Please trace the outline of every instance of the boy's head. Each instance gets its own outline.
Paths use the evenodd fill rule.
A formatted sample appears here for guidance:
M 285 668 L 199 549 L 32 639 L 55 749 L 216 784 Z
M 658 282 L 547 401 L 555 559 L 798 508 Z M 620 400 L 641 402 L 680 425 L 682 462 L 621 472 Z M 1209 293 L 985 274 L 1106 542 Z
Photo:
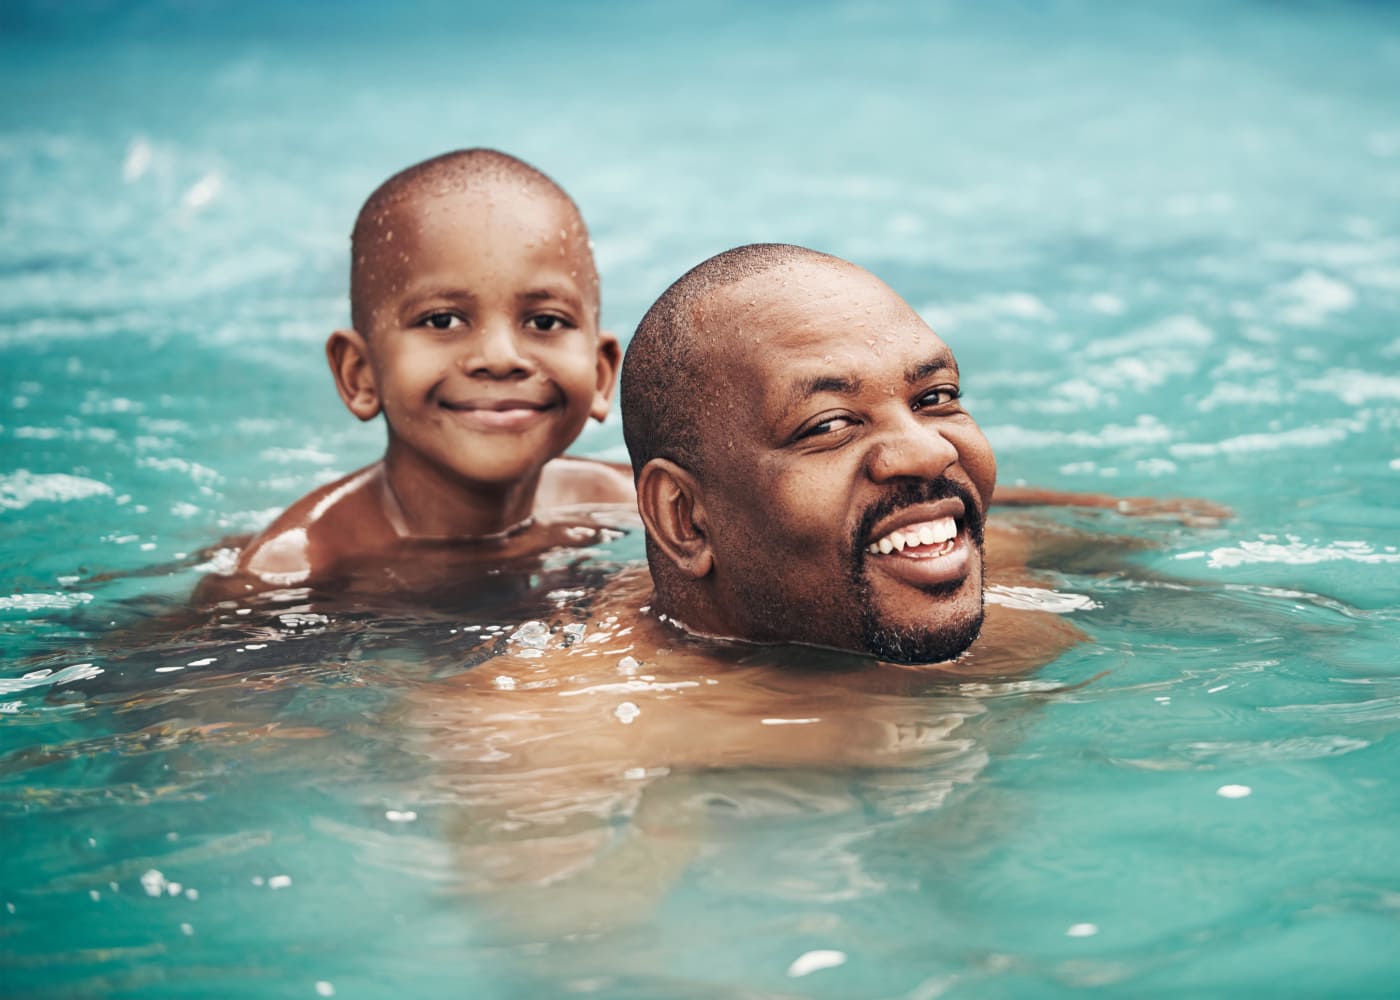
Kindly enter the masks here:
M 327 355 L 344 403 L 363 421 L 385 412 L 395 460 L 419 463 L 462 480 L 504 486 L 531 476 L 574 441 L 589 416 L 605 417 L 619 360 L 617 338 L 599 329 L 599 284 L 585 225 L 573 201 L 548 177 L 521 161 L 495 150 L 471 149 L 435 157 L 392 176 L 371 195 L 359 213 L 352 236 L 351 299 L 353 329 L 335 331 L 327 342 Z

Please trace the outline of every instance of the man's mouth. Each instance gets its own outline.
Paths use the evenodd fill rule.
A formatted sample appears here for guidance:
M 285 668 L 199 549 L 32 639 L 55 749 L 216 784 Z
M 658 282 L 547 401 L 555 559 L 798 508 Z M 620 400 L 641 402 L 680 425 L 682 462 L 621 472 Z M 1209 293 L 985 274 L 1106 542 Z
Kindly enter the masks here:
M 890 496 L 866 514 L 862 525 L 865 530 L 857 559 L 856 576 L 862 576 L 866 564 L 871 571 L 926 591 L 959 586 L 972 570 L 980 540 L 979 511 L 970 495 L 956 484 L 945 480 L 911 486 Z
M 879 658 L 901 663 L 932 663 L 956 658 L 977 636 L 982 620 L 980 588 L 969 588 L 969 581 L 979 574 L 983 534 L 982 509 L 969 487 L 944 476 L 933 480 L 904 482 L 865 510 L 853 539 L 851 572 L 855 590 L 866 598 L 861 603 L 862 647 Z M 911 600 L 908 587 L 923 597 Z
M 868 546 L 867 551 L 873 555 L 887 555 L 893 552 L 916 554 L 920 557 L 931 558 L 947 554 L 955 547 L 958 528 L 954 517 L 948 516 L 910 525 L 890 532 Z

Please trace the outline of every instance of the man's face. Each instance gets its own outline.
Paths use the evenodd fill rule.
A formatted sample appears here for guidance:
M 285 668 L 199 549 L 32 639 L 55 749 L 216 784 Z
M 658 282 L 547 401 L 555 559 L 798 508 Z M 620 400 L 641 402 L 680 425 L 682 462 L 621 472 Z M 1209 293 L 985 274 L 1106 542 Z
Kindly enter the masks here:
M 996 476 L 991 447 L 959 400 L 959 374 L 951 351 L 905 302 L 872 275 L 850 265 L 809 261 L 761 274 L 725 289 L 714 325 L 724 330 L 711 355 L 722 389 L 711 397 L 702 462 L 702 488 L 713 553 L 715 596 L 734 636 L 760 641 L 793 641 L 854 650 L 897 662 L 935 662 L 955 657 L 976 637 L 982 618 L 982 523 Z
M 558 199 L 501 183 L 482 190 L 420 195 L 390 209 L 359 267 L 369 329 L 363 330 L 375 383 L 391 433 L 390 454 L 475 482 L 505 484 L 525 479 L 575 440 L 590 414 L 606 413 L 607 400 L 598 390 L 611 376 L 600 364 L 596 276 L 577 217 Z

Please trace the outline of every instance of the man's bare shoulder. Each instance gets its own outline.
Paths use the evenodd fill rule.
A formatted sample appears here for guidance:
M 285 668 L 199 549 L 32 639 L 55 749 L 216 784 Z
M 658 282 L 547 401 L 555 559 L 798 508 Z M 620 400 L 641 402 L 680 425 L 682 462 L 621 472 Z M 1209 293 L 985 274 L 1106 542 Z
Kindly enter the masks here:
M 541 511 L 557 507 L 591 504 L 635 503 L 636 495 L 630 466 L 598 460 L 564 456 L 551 461 L 545 466 L 536 495 L 535 509 Z
M 194 595 L 199 602 L 233 598 L 274 587 L 302 586 L 332 574 L 337 564 L 348 557 L 376 552 L 396 537 L 385 515 L 380 494 L 380 462 L 321 486 L 292 504 L 270 525 L 245 546 L 232 573 L 225 576 L 211 575 L 201 582 Z

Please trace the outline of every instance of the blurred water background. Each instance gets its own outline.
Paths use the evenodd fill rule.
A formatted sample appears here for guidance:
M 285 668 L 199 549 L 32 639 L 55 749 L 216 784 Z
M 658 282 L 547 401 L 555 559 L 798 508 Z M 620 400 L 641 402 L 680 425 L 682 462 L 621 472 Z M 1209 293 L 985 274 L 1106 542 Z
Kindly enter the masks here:
M 0 13 L 0 672 L 0 992 L 18 996 L 367 996 L 910 997 L 1389 995 L 1400 972 L 1399 750 L 1400 446 L 1400 8 L 1385 3 L 912 3 L 288 4 L 264 2 L 4 2 Z M 656 889 L 653 913 L 621 930 L 500 937 L 472 901 L 450 893 L 447 807 L 422 800 L 431 758 L 403 750 L 390 721 L 430 668 L 386 651 L 405 633 L 449 661 L 463 621 L 509 636 L 521 621 L 498 608 L 454 619 L 345 620 L 287 609 L 249 629 L 148 646 L 120 634 L 181 605 L 207 545 L 259 526 L 309 488 L 376 458 L 383 434 L 342 410 L 321 357 L 326 332 L 347 322 L 347 234 L 360 201 L 388 174 L 439 151 L 494 145 L 540 166 L 573 194 L 594 232 L 606 325 L 625 336 L 668 282 L 709 254 L 748 241 L 799 242 L 852 259 L 880 275 L 924 313 L 960 356 L 968 405 L 997 448 L 1003 481 L 1120 494 L 1206 496 L 1236 512 L 1218 527 L 1066 514 L 1060 520 L 1149 543 L 1126 570 L 1065 570 L 1056 587 L 1090 599 L 1073 617 L 1092 640 L 1024 683 L 929 693 L 928 713 L 964 721 L 939 758 L 902 776 L 898 795 L 865 773 L 705 777 L 738 809 L 685 870 Z M 625 458 L 617 415 L 579 440 L 582 454 Z M 199 685 L 202 660 L 224 666 L 254 649 L 257 669 Z M 635 534 L 597 551 L 598 570 L 642 557 Z M 188 693 L 240 706 L 211 727 Z

